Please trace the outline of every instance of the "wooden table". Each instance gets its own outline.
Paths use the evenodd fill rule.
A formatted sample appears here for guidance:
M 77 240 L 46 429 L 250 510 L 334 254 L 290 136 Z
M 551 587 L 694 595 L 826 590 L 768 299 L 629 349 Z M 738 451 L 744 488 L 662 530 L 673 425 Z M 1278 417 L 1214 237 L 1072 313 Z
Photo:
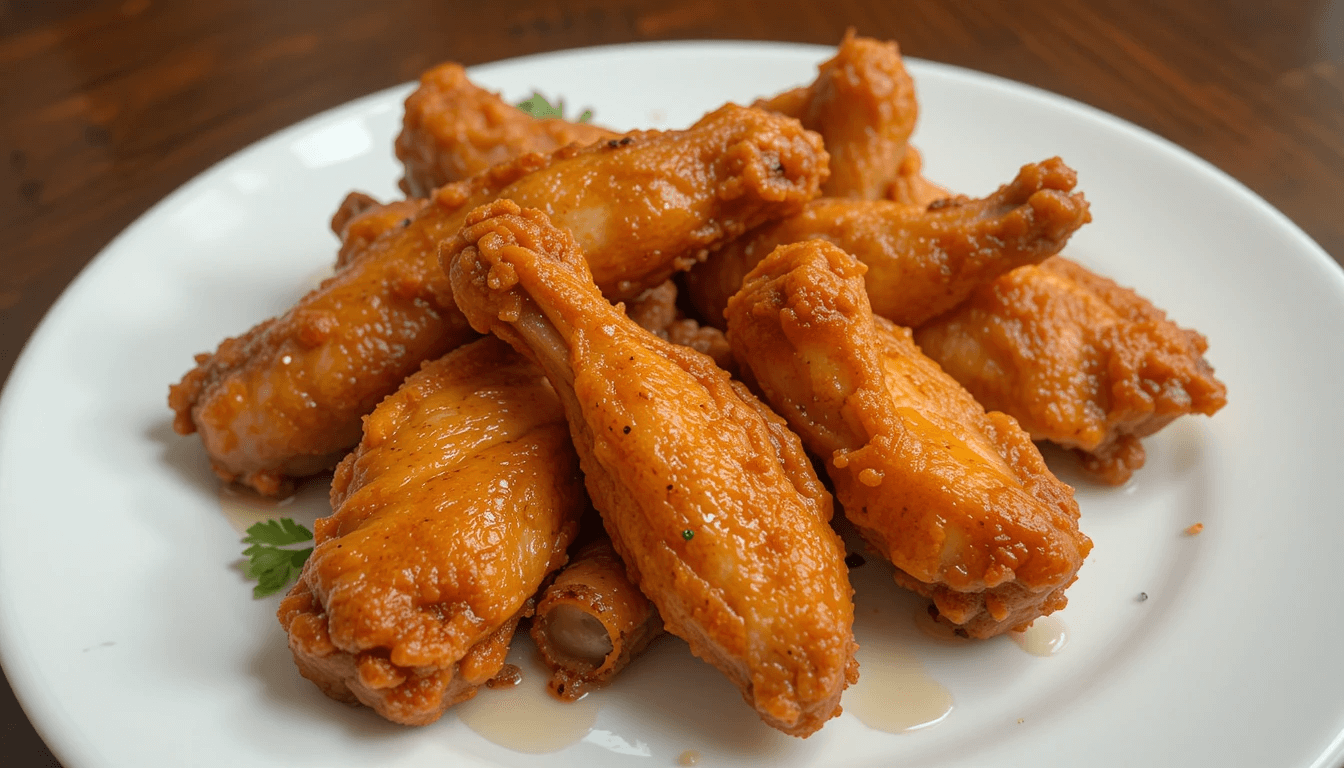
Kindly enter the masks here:
M 22 345 L 66 285 L 108 241 L 164 195 L 235 151 L 313 113 L 417 76 L 430 65 L 447 59 L 472 64 L 556 49 L 644 40 L 714 38 L 836 43 L 850 24 L 866 35 L 897 39 L 906 54 L 990 72 L 1078 99 L 1153 130 L 1212 162 L 1283 210 L 1334 257 L 1344 263 L 1344 7 L 1336 0 L 1136 0 L 1126 3 L 1043 0 L 940 2 L 708 0 L 518 0 L 505 4 L 418 0 L 293 2 L 127 0 L 29 3 L 0 0 L 0 225 L 7 234 L 0 255 L 0 377 L 7 377 Z M 0 687 L 0 754 L 7 765 L 60 765 L 36 735 L 6 684 Z

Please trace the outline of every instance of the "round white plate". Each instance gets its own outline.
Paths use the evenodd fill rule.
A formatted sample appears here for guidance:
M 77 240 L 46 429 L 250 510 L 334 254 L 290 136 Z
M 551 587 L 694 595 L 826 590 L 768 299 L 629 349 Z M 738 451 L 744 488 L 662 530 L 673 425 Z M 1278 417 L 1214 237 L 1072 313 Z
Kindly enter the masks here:
M 528 755 L 492 744 L 451 712 L 429 728 L 402 728 L 325 698 L 296 672 L 274 614 L 278 597 L 254 601 L 237 567 L 241 548 L 197 439 L 173 435 L 164 395 L 197 353 L 283 309 L 329 270 L 336 246 L 325 222 L 348 189 L 391 197 L 399 172 L 390 152 L 407 86 L 385 91 L 312 118 L 240 152 L 169 196 L 114 241 L 69 288 L 27 345 L 0 403 L 0 645 L 4 669 L 38 729 L 67 768 L 221 766 L 672 765 L 685 750 L 699 751 L 702 765 L 1188 766 L 1338 766 L 1344 759 L 1344 580 L 1339 575 L 1344 516 L 1332 479 L 1344 469 L 1344 410 L 1337 390 L 1344 377 L 1344 273 L 1305 235 L 1258 197 L 1190 154 L 1105 114 L 1024 86 L 945 66 L 911 61 L 921 100 L 920 146 L 931 177 L 958 191 L 981 194 L 1011 178 L 1020 164 L 1059 154 L 1077 169 L 1096 218 L 1068 246 L 1073 257 L 1137 289 L 1212 341 L 1209 358 L 1230 388 L 1230 404 L 1213 419 L 1185 418 L 1148 441 L 1149 465 L 1122 489 L 1090 486 L 1059 461 L 1064 479 L 1078 482 L 1083 528 L 1097 543 L 1061 616 L 1070 631 L 1068 646 L 1051 658 L 1028 656 L 1008 640 L 945 646 L 912 630 L 910 601 L 895 600 L 890 625 L 929 674 L 951 692 L 955 707 L 940 724 L 899 736 L 870 730 L 848 712 L 805 741 L 785 737 L 760 724 L 727 683 L 674 640 L 664 640 L 589 706 L 595 717 L 585 739 L 551 755 Z M 581 50 L 476 67 L 472 77 L 519 100 L 538 87 L 614 127 L 681 127 L 727 99 L 742 102 L 810 80 L 826 48 L 774 44 L 680 43 Z M 283 511 L 306 520 L 322 510 L 321 488 Z M 1195 521 L 1206 526 L 1197 538 L 1181 532 Z

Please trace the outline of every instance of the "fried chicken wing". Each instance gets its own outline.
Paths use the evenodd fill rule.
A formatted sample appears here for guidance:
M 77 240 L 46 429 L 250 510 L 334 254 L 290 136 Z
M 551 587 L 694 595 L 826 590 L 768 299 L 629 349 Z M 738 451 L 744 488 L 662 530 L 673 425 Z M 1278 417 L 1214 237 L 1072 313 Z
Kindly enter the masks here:
M 711 326 L 703 326 L 697 321 L 684 315 L 677 305 L 678 292 L 674 281 L 670 280 L 661 285 L 646 291 L 626 305 L 627 316 L 637 324 L 654 334 L 673 343 L 689 347 L 713 358 L 715 363 L 731 373 L 735 372 L 736 366 L 724 334 L 718 329 Z
M 493 332 L 534 358 L 546 372 L 563 400 L 592 500 L 631 577 L 656 605 L 668 631 L 688 641 L 693 652 L 725 672 L 766 723 L 793 735 L 806 736 L 839 712 L 840 692 L 857 676 L 852 629 L 853 608 L 841 544 L 828 524 L 832 504 L 796 439 L 777 416 L 702 354 L 664 341 L 638 327 L 604 299 L 592 281 L 575 238 L 551 225 L 544 213 L 503 200 L 474 211 L 444 256 L 457 301 L 479 330 Z
M 894 202 L 921 207 L 926 207 L 938 200 L 954 196 L 947 189 L 923 177 L 923 159 L 921 153 L 912 145 L 908 144 L 895 178 L 887 189 L 886 198 Z
M 409 226 L 411 220 L 429 201 L 422 199 L 411 199 L 395 201 L 384 204 L 369 195 L 359 192 L 351 192 L 346 196 L 331 222 L 331 230 L 342 240 L 335 266 L 336 270 L 343 268 L 359 254 L 367 250 L 370 244 L 380 236 L 399 227 Z
M 624 303 L 627 317 L 641 327 L 665 339 L 668 327 L 677 319 L 680 314 L 676 304 L 677 290 L 674 281 L 670 280 L 645 291 L 633 299 Z
M 554 695 L 569 700 L 580 698 L 593 688 L 607 684 L 662 631 L 662 623 L 654 606 L 628 578 L 625 564 L 616 553 L 609 539 L 602 537 L 581 548 L 545 591 L 538 604 L 530 633 L 554 674 L 547 686 Z
M 455 63 L 446 63 L 424 72 L 417 89 L 406 99 L 402 129 L 395 141 L 395 153 L 406 169 L 401 188 L 411 197 L 426 197 L 444 184 L 469 178 L 491 167 L 530 152 L 550 153 L 569 144 L 587 145 L 617 136 L 615 132 L 593 124 L 571 122 L 556 118 L 536 119 L 504 101 L 497 95 L 471 83 L 462 67 Z
M 1076 173 L 1058 158 L 1022 166 L 1014 180 L 983 199 L 950 198 L 924 209 L 892 202 L 821 198 L 810 203 L 800 214 L 763 226 L 717 251 L 685 277 L 691 301 L 703 318 L 721 328 L 727 299 L 738 291 L 746 274 L 779 245 L 819 238 L 832 242 L 867 265 L 867 290 L 874 311 L 900 324 L 914 327 L 958 305 L 978 286 L 1018 266 L 1038 262 L 1058 252 L 1076 230 L 1091 219 L 1083 193 L 1075 191 Z
M 758 101 L 756 106 L 800 119 L 804 126 L 821 134 L 831 158 L 831 176 L 823 187 L 824 196 L 883 199 L 900 173 L 909 137 L 914 129 L 918 111 L 913 81 L 904 68 L 896 42 L 857 37 L 851 28 L 846 34 L 834 57 L 820 65 L 817 79 L 811 85 Z
M 907 330 L 873 315 L 864 288 L 865 266 L 830 243 L 814 240 L 777 248 L 752 271 L 728 307 L 729 341 L 744 371 L 815 455 L 823 457 L 844 512 L 866 539 L 895 565 L 897 583 L 932 599 L 941 617 L 974 637 L 989 637 L 1024 625 L 1065 605 L 1064 589 L 1073 582 L 1092 542 L 1077 529 L 1079 512 L 1070 488 L 1052 475 L 1028 436 L 1005 414 L 988 412 L 916 348 Z
M 916 329 L 915 339 L 922 349 L 987 407 L 1013 415 L 1034 439 L 1054 442 L 1079 453 L 1084 468 L 1101 483 L 1123 484 L 1145 460 L 1140 438 L 1154 433 L 1182 414 L 1212 415 L 1226 404 L 1226 389 L 1203 356 L 1208 342 L 1200 333 L 1179 327 L 1143 297 L 1060 256 L 1034 266 L 1019 268 L 976 290 L 965 305 Z
M 530 611 L 530 600 L 547 575 L 562 565 L 587 503 L 562 407 L 541 371 L 495 338 L 483 338 L 423 367 L 367 418 L 361 445 L 338 466 L 332 485 L 333 515 L 316 522 L 314 549 L 297 584 L 282 603 L 278 613 L 300 672 L 333 698 L 366 704 L 391 721 L 413 726 L 435 721 L 447 706 L 467 698 L 499 671 L 518 620 Z
M 217 474 L 270 495 L 284 493 L 290 480 L 331 466 L 359 437 L 359 420 L 423 361 L 441 355 L 475 336 L 456 308 L 436 255 L 439 243 L 455 235 L 470 208 L 501 197 L 544 208 L 584 244 L 593 276 L 611 299 L 629 299 L 694 263 L 709 248 L 771 218 L 794 213 L 816 194 L 826 174 L 826 156 L 819 138 L 789 118 L 731 105 L 709 114 L 687 131 L 638 133 L 587 148 L 565 148 L 550 156 L 532 154 L 442 189 L 407 225 L 373 241 L 361 255 L 279 318 L 266 321 L 243 336 L 224 341 L 214 355 L 199 355 L 196 368 L 170 389 L 169 403 L 177 415 L 173 426 L 181 435 L 199 431 Z

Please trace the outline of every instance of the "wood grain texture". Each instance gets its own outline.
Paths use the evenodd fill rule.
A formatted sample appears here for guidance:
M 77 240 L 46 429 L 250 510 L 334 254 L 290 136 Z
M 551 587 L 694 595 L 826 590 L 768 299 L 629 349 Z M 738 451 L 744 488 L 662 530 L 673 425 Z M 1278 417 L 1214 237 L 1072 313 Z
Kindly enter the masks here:
M 657 39 L 766 39 L 834 44 L 850 24 L 866 35 L 896 38 L 906 54 L 994 73 L 1072 97 L 1146 127 L 1203 157 L 1253 189 L 1299 224 L 1338 261 L 1344 256 L 1344 0 L 1133 0 L 1127 3 L 1069 0 L 971 0 L 955 3 L 920 0 L 734 0 L 519 0 L 506 4 L 418 0 L 294 2 L 151 0 L 0 0 L 0 225 L 7 235 L 0 251 L 0 378 L 6 378 L 23 344 L 64 287 L 108 241 L 167 193 L 238 149 L 311 114 L 415 77 L 431 64 L 451 59 L 471 64 L 572 47 Z M 5 686 L 0 687 L 0 754 L 20 765 L 56 765 Z

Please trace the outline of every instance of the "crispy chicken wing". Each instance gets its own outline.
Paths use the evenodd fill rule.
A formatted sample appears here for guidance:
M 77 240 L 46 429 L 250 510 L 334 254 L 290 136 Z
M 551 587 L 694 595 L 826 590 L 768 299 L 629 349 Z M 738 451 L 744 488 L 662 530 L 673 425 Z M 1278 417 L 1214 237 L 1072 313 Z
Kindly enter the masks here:
M 1022 166 L 1015 179 L 983 199 L 949 198 L 925 209 L 891 202 L 824 198 L 813 201 L 799 214 L 764 226 L 726 245 L 685 276 L 692 303 L 708 322 L 721 327 L 728 298 L 738 291 L 746 274 L 779 245 L 819 238 L 832 242 L 867 265 L 867 288 L 873 310 L 901 325 L 916 326 L 958 305 L 978 286 L 1018 266 L 1040 261 L 1058 252 L 1076 230 L 1091 219 L 1083 193 L 1074 191 L 1077 174 L 1058 158 Z
M 546 590 L 538 603 L 530 634 L 554 674 L 547 686 L 555 696 L 568 700 L 578 699 L 594 688 L 607 684 L 662 631 L 662 621 L 653 605 L 628 578 L 626 566 L 605 536 L 582 547 Z
M 796 212 L 815 195 L 826 174 L 826 155 L 817 136 L 790 119 L 762 111 L 729 105 L 706 116 L 688 131 L 638 133 L 583 149 L 567 148 L 549 156 L 531 154 L 440 190 L 409 224 L 373 241 L 364 253 L 279 318 L 266 321 L 243 336 L 225 341 L 214 355 L 199 355 L 197 366 L 169 391 L 178 433 L 200 432 L 217 474 L 270 495 L 284 493 L 289 479 L 330 467 L 359 438 L 359 420 L 423 361 L 443 354 L 475 336 L 457 309 L 435 255 L 440 242 L 455 235 L 470 208 L 501 197 L 544 208 L 583 243 L 596 282 L 612 299 L 629 299 L 692 264 L 709 248 L 771 218 Z
M 530 152 L 550 153 L 572 143 L 587 145 L 619 135 L 605 128 L 587 123 L 575 123 L 556 118 L 536 119 L 504 101 L 498 95 L 475 86 L 458 63 L 446 63 L 423 73 L 419 87 L 406 99 L 402 130 L 395 141 L 395 153 L 406 169 L 401 188 L 411 197 L 427 197 L 437 188 L 451 182 L 467 179 L 493 166 Z
M 1179 327 L 1143 297 L 1060 256 L 1034 266 L 1019 268 L 978 289 L 963 306 L 916 329 L 915 339 L 922 349 L 987 407 L 1013 415 L 1035 439 L 1052 441 L 1078 452 L 1085 470 L 1104 483 L 1123 484 L 1144 462 L 1144 453 L 1139 438 L 1152 434 L 1179 416 L 1192 413 L 1212 415 L 1226 404 L 1226 389 L 1203 356 L 1208 342 L 1197 332 Z
M 866 539 L 896 565 L 897 583 L 932 599 L 941 617 L 975 637 L 992 636 L 1024 625 L 1065 605 L 1064 589 L 1073 582 L 1092 542 L 1077 529 L 1078 510 L 1070 488 L 1052 476 L 1031 440 L 1008 415 L 985 412 L 970 395 L 916 348 L 907 330 L 873 315 L 864 288 L 864 266 L 832 244 L 816 240 L 780 247 L 755 267 L 728 306 L 729 340 L 744 371 L 815 455 L 823 457 L 844 511 Z
M 278 612 L 299 670 L 335 699 L 366 704 L 389 720 L 412 726 L 432 722 L 450 705 L 467 698 L 501 669 L 514 630 L 546 576 L 562 565 L 587 502 L 562 407 L 541 371 L 495 338 L 483 338 L 423 367 L 366 419 L 362 443 L 338 466 L 332 485 L 333 516 L 317 521 L 316 545 L 297 583 Z
M 806 736 L 839 712 L 840 692 L 857 676 L 852 629 L 853 607 L 840 541 L 828 524 L 831 503 L 797 441 L 780 419 L 704 355 L 664 341 L 638 327 L 604 299 L 592 281 L 575 238 L 553 227 L 542 212 L 501 201 L 474 211 L 456 240 L 443 251 L 457 301 L 480 331 L 492 331 L 538 361 L 562 398 L 590 493 L 616 549 L 642 591 L 655 603 L 668 631 L 687 640 L 693 652 L 722 670 L 767 723 L 792 735 Z
M 913 81 L 905 70 L 896 43 L 855 36 L 850 28 L 833 58 L 820 65 L 817 79 L 810 85 L 758 101 L 756 106 L 798 118 L 804 126 L 821 134 L 831 158 L 831 176 L 822 189 L 827 197 L 886 198 L 890 187 L 900 174 L 909 138 L 914 129 L 918 111 Z M 914 163 L 913 170 L 918 173 L 920 164 Z

